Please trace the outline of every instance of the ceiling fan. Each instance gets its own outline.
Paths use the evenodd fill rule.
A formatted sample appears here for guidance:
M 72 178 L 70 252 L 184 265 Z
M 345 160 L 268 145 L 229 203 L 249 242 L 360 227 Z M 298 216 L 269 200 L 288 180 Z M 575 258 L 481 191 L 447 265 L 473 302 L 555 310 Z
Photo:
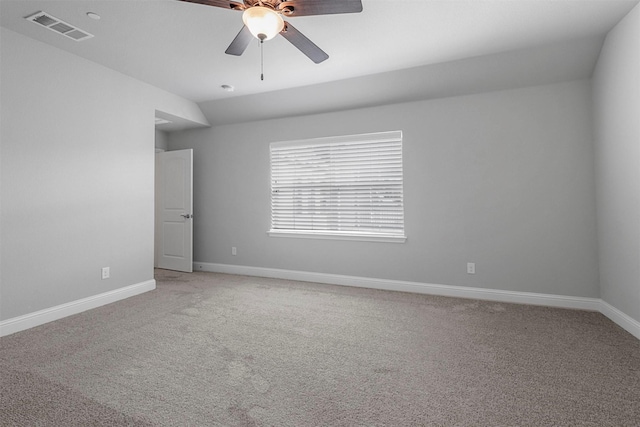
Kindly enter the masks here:
M 259 39 L 261 43 L 280 34 L 314 62 L 320 63 L 330 57 L 326 53 L 289 23 L 283 20 L 282 16 L 289 17 L 348 13 L 358 13 L 363 10 L 361 0 L 245 0 L 241 1 L 223 0 L 179 0 L 182 1 L 234 10 L 243 11 L 243 19 L 244 25 L 224 53 L 237 56 L 242 55 L 253 37 Z

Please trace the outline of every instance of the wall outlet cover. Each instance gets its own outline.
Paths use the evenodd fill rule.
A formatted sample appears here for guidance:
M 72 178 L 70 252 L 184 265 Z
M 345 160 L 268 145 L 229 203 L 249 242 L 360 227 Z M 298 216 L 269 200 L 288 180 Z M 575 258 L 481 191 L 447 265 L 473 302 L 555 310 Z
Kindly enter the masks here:
M 467 263 L 467 273 L 470 274 L 475 274 L 475 263 Z

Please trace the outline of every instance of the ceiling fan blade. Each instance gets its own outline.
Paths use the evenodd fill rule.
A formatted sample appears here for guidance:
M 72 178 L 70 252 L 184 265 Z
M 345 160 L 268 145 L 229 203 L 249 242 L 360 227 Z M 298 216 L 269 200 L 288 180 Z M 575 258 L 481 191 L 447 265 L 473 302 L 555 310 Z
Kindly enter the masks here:
M 279 33 L 297 48 L 308 57 L 316 64 L 320 63 L 329 58 L 328 54 L 327 54 L 310 40 L 289 23 L 285 21 L 284 29 Z
M 362 12 L 363 9 L 361 0 L 284 0 L 278 5 L 278 9 L 286 16 L 298 16 L 321 15 L 333 14 L 354 13 Z
M 225 52 L 226 53 L 232 55 L 238 56 L 242 55 L 253 38 L 253 36 L 247 26 L 243 26 L 240 31 L 231 43 Z
M 238 2 L 239 1 L 225 0 L 178 0 L 180 1 L 194 3 L 211 6 L 218 7 L 235 10 L 243 10 L 246 8 L 242 1 Z

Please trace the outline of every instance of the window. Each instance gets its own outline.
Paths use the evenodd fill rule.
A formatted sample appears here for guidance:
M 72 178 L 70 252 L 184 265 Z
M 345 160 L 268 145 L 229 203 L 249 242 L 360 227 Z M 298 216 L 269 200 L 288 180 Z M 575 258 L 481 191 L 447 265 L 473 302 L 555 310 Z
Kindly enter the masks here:
M 271 236 L 309 237 L 403 242 L 406 238 L 404 232 L 402 149 L 402 131 L 379 133 L 271 143 L 270 148 L 271 175 Z

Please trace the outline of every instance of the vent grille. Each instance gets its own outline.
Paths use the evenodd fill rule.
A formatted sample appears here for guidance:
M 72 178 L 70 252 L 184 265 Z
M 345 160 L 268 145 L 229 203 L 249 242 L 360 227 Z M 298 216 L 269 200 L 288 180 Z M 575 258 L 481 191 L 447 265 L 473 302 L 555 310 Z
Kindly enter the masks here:
M 92 37 L 92 36 L 84 32 L 77 29 L 72 29 L 74 30 L 65 33 L 63 34 L 77 41 L 79 41 Z
M 46 15 L 42 14 L 43 15 L 38 16 L 32 20 L 44 26 L 49 26 L 57 22 L 57 21 L 51 18 Z
M 73 26 L 45 12 L 41 11 L 24 18 L 30 21 L 46 28 L 59 34 L 61 34 L 75 41 L 82 41 L 94 37 L 92 34 Z
M 64 34 L 74 29 L 74 28 L 64 23 L 59 22 L 48 27 L 63 34 Z

